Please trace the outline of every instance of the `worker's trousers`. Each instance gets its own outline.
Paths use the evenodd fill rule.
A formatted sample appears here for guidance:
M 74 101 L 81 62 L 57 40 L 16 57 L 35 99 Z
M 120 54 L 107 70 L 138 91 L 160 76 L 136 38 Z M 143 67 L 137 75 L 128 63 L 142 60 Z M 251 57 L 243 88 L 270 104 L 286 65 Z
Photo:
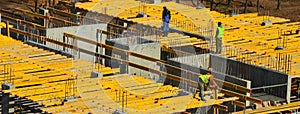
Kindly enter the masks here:
M 204 98 L 204 84 L 202 80 L 200 79 L 198 82 L 199 96 L 203 101 Z
M 168 36 L 169 27 L 169 23 L 165 22 L 163 22 L 163 29 L 165 38 L 167 36 Z
M 222 38 L 216 38 L 216 54 L 220 54 L 222 51 Z

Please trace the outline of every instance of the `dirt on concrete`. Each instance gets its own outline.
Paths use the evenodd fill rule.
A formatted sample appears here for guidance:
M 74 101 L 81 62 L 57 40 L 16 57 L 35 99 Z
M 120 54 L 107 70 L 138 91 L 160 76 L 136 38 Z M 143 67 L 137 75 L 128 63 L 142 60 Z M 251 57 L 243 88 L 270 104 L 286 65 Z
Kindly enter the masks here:
M 0 0 L 0 8 L 2 9 L 6 9 L 21 8 L 26 10 L 30 10 L 34 11 L 35 7 L 34 9 L 35 4 L 35 0 Z M 37 8 L 41 7 L 43 5 L 47 5 L 46 1 L 49 1 L 47 0 L 36 0 L 38 1 L 37 4 Z M 54 0 L 56 1 L 55 4 L 57 4 L 59 0 Z M 70 1 L 68 0 L 62 0 L 65 1 Z M 53 4 L 51 1 L 51 5 Z M 48 4 L 49 6 L 49 3 Z
M 281 5 L 280 9 L 277 9 L 277 2 L 279 0 L 259 0 L 258 6 L 257 3 L 258 0 L 248 0 L 247 11 L 246 9 L 247 13 L 259 12 L 259 15 L 268 15 L 269 11 L 269 15 L 281 17 L 291 19 L 291 21 L 300 21 L 300 0 L 281 0 Z M 226 13 L 228 14 L 230 11 L 238 11 L 238 13 L 244 13 L 245 5 L 245 1 L 247 0 L 232 0 L 231 4 L 229 5 L 227 4 L 226 0 L 214 0 L 213 10 L 215 10 L 219 12 Z M 192 6 L 196 7 L 195 6 L 198 0 L 180 0 L 180 3 Z M 210 0 L 203 0 L 202 4 L 206 6 L 208 9 L 210 6 Z M 175 0 L 168 0 L 171 1 L 177 1 Z
M 6 9 L 19 8 L 23 8 L 27 9 L 26 5 L 22 4 L 24 3 L 24 0 L 17 1 L 15 0 L 0 0 L 0 8 L 2 9 Z

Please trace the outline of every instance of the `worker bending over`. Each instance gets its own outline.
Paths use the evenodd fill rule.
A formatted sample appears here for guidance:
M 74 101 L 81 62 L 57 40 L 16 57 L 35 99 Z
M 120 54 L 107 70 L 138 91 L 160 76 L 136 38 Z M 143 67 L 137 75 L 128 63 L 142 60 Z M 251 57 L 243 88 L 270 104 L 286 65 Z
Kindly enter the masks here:
M 213 88 L 210 88 L 210 90 L 215 89 L 219 89 L 219 88 L 215 81 L 214 82 L 214 78 L 212 74 L 208 71 L 207 70 L 207 74 L 200 74 L 199 78 L 198 79 L 198 86 L 199 92 L 200 90 L 199 97 L 200 97 L 202 101 L 206 101 L 204 98 L 204 87 L 207 87 L 210 81 L 213 85 Z

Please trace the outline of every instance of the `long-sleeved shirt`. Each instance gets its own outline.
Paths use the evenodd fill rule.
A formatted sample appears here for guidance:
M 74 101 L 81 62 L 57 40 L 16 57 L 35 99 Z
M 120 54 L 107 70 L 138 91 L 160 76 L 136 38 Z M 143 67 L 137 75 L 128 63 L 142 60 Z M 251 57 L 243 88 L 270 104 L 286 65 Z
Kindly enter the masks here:
M 169 10 L 165 9 L 164 8 L 162 15 L 162 17 L 163 21 L 164 21 L 167 15 L 168 13 L 169 15 L 169 21 L 171 19 L 171 15 Z

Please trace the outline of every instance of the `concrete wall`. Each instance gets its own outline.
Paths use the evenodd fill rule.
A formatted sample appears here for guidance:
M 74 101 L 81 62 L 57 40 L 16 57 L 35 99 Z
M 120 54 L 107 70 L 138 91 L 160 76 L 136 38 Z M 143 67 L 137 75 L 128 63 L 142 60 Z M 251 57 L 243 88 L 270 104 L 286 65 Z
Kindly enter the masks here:
M 151 3 L 157 4 L 155 3 L 161 3 L 163 1 L 161 0 L 151 0 Z
M 264 92 L 284 99 L 289 98 L 289 93 L 287 92 L 288 88 L 288 84 L 289 76 L 286 74 L 256 66 L 244 63 L 234 60 L 226 58 L 213 55 L 211 55 L 211 66 L 215 71 L 222 72 L 226 74 L 236 76 L 236 77 L 251 81 L 251 88 L 254 88 L 253 92 Z M 256 88 L 262 88 L 260 89 L 254 89 Z M 222 64 L 222 63 L 226 63 L 227 64 Z M 276 86 L 279 85 L 281 86 Z
M 128 71 L 127 72 L 127 67 L 126 67 L 122 65 L 121 64 L 121 63 L 116 60 L 112 59 L 105 59 L 105 66 L 109 66 L 113 68 L 117 68 L 124 67 L 119 70 L 121 70 L 120 73 L 127 73 Z M 111 56 L 115 58 L 121 59 L 128 60 L 128 56 L 127 53 L 120 53 L 116 50 L 105 50 L 105 55 L 107 55 Z M 119 48 L 125 50 L 129 50 L 129 46 L 118 43 L 114 40 L 108 39 L 104 42 L 108 45 L 115 46 L 113 47 Z
M 210 54 L 204 54 L 202 55 L 196 55 L 187 57 L 183 57 L 173 58 L 167 61 L 169 63 L 168 64 L 179 67 L 184 70 L 185 70 L 187 71 L 182 72 L 175 71 L 169 68 L 169 70 L 167 67 L 167 72 L 178 76 L 192 80 L 197 81 L 199 74 L 199 73 L 204 74 L 207 72 L 207 68 L 211 66 L 210 63 Z M 212 74 L 215 78 L 236 84 L 250 89 L 251 85 L 251 81 L 242 79 L 237 77 L 219 72 L 217 72 L 213 71 Z M 194 86 L 184 83 L 183 81 L 179 82 L 174 81 L 169 79 L 166 79 L 165 84 L 169 84 L 172 83 L 172 85 L 177 86 L 182 89 L 189 92 L 193 93 L 193 91 L 189 90 L 189 87 L 193 87 Z M 230 88 L 226 87 L 221 84 L 219 86 L 222 88 L 233 91 L 238 92 L 234 88 Z M 247 104 L 245 105 L 248 106 L 250 105 L 250 102 L 247 101 L 243 101 Z M 201 64 L 202 65 L 206 66 L 200 68 Z M 250 96 L 249 92 L 245 95 Z M 192 72 L 193 73 L 189 73 L 185 72 L 188 71 Z M 233 107 L 233 106 L 229 106 L 231 110 Z M 222 63 L 225 64 L 227 63 Z
M 187 64 L 191 66 L 204 68 L 208 68 L 210 64 L 210 55 L 208 54 L 199 54 L 201 55 L 188 56 L 173 58 L 172 58 L 169 60 L 180 62 L 178 63 L 182 63 Z
M 199 75 L 196 75 L 200 73 L 203 74 L 204 74 L 207 72 L 207 68 L 209 67 L 201 67 L 200 69 L 200 65 L 204 64 L 205 65 L 209 65 L 210 61 L 209 62 L 210 55 L 208 54 L 204 54 L 202 55 L 198 55 L 186 57 L 173 58 L 167 61 L 168 64 L 179 67 L 180 68 L 195 73 L 197 73 L 190 76 L 192 77 L 186 77 L 188 78 L 196 81 Z M 238 78 L 234 76 L 218 72 L 213 71 L 212 74 L 213 74 L 215 78 L 237 84 L 245 87 L 249 86 L 250 82 L 250 81 Z M 167 72 L 178 76 L 185 77 L 187 73 L 175 71 L 167 68 Z M 200 62 L 195 62 L 192 58 L 200 60 Z M 177 82 L 172 81 L 173 84 L 175 84 L 175 86 L 179 86 L 175 83 Z M 225 89 L 234 90 L 231 88 L 227 88 Z M 203 63 L 201 63 L 202 60 Z
M 72 44 L 84 49 L 95 52 L 96 50 L 96 46 L 91 44 L 86 43 L 81 41 L 76 41 L 68 40 L 67 37 L 64 41 L 63 36 L 63 34 L 64 32 L 76 35 L 82 37 L 92 40 L 97 41 L 97 37 L 98 37 L 97 33 L 97 29 L 104 30 L 106 31 L 107 24 L 94 24 L 92 25 L 85 25 L 68 27 L 54 28 L 50 28 L 46 30 L 46 37 L 52 38 L 57 40 L 66 42 L 67 43 Z M 72 49 L 65 49 L 64 51 L 63 47 L 61 47 L 51 43 L 47 43 L 46 45 L 50 47 L 70 53 L 75 54 L 77 59 L 78 58 L 83 59 L 89 61 L 94 61 L 93 55 L 88 54 L 83 52 L 72 51 Z M 106 38 L 106 35 L 103 35 L 102 38 L 102 42 L 105 42 Z M 100 41 L 100 37 L 98 40 Z
M 130 51 L 145 55 L 151 57 L 158 59 L 160 59 L 161 54 L 160 51 L 161 51 L 160 47 L 160 43 L 156 42 L 154 43 L 150 43 L 135 45 L 130 45 L 129 48 Z M 156 62 L 150 62 L 150 61 L 139 58 L 133 56 L 129 56 L 129 61 L 152 68 L 156 69 L 157 67 Z M 153 79 L 154 78 L 152 74 L 154 73 L 150 73 L 147 71 L 140 70 L 138 69 L 133 67 L 129 67 L 129 74 L 131 74 L 136 73 L 137 75 L 144 76 L 148 76 Z M 158 68 L 157 70 L 159 70 Z
M 124 38 L 110 39 L 106 40 L 106 44 L 111 45 L 115 47 L 134 52 L 141 54 L 158 59 L 160 59 L 161 53 L 160 43 L 149 40 L 146 40 L 142 38 L 131 37 L 129 38 Z M 105 53 L 106 55 L 110 55 L 114 57 L 121 58 L 137 64 L 152 68 L 157 68 L 156 62 L 152 62 L 143 59 L 128 55 L 127 53 L 120 53 L 116 50 L 106 50 Z M 106 59 L 105 64 L 114 68 L 121 68 L 121 73 L 137 74 L 138 75 L 145 76 L 148 78 L 153 78 L 153 75 L 147 71 L 141 70 L 140 69 L 129 66 L 127 67 L 114 60 L 107 60 Z

